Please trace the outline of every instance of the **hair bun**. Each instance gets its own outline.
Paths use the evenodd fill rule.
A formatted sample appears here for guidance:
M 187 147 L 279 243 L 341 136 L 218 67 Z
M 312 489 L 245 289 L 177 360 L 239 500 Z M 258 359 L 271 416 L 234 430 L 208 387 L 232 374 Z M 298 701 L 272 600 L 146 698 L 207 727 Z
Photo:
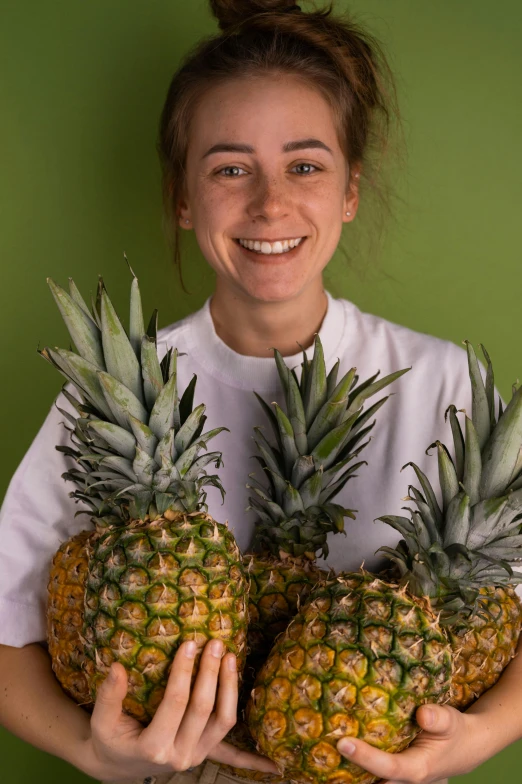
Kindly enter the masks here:
M 298 11 L 301 8 L 292 0 L 209 0 L 211 10 L 218 23 L 220 29 L 224 31 L 229 28 L 237 26 L 256 14 L 261 13 L 283 13 L 286 11 L 294 10 Z

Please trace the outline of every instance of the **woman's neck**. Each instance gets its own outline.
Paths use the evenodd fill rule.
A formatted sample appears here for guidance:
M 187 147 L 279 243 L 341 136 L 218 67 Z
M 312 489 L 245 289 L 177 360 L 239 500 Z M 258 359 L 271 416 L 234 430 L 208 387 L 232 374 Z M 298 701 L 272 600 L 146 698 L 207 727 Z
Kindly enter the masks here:
M 305 349 L 312 345 L 315 333 L 318 332 L 327 311 L 328 301 L 320 279 L 317 285 L 312 285 L 290 301 L 265 303 L 239 296 L 226 287 L 219 285 L 219 281 L 210 303 L 210 311 L 215 330 L 220 339 L 231 349 L 242 355 L 258 357 L 273 357 L 272 347 L 277 348 L 283 356 L 294 356 L 299 350 L 298 342 Z

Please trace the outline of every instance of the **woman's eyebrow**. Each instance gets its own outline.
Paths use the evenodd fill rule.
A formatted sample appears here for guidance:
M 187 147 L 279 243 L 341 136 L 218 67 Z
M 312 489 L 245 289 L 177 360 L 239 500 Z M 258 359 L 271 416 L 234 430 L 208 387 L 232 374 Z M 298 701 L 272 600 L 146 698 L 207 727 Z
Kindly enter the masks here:
M 314 138 L 306 139 L 288 142 L 283 145 L 282 152 L 290 152 L 298 150 L 307 149 L 320 148 L 325 150 L 333 156 L 332 150 L 323 142 Z M 216 143 L 202 156 L 202 160 L 212 154 L 222 152 L 255 153 L 255 149 L 250 145 L 239 143 Z

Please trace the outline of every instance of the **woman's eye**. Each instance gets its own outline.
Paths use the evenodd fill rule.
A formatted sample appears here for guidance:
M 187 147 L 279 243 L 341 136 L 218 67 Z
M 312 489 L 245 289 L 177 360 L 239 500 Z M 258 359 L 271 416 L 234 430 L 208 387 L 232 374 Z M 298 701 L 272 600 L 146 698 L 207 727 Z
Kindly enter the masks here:
M 229 167 L 225 167 L 218 172 L 218 174 L 224 172 L 228 170 L 241 170 L 240 167 L 234 166 L 227 166 Z M 243 169 L 242 171 L 244 171 Z
M 315 170 L 319 171 L 319 168 L 311 164 L 307 163 L 300 163 L 302 164 L 298 164 L 293 168 L 302 167 L 310 167 Z
M 233 170 L 238 171 L 245 171 L 241 167 L 235 166 L 229 166 L 219 170 L 218 174 L 224 173 L 224 172 Z M 308 167 L 314 170 L 320 171 L 320 169 L 312 164 L 306 163 L 297 164 L 294 168 L 295 169 L 299 167 Z M 304 172 L 305 175 L 312 172 Z M 224 176 L 227 177 L 226 173 Z

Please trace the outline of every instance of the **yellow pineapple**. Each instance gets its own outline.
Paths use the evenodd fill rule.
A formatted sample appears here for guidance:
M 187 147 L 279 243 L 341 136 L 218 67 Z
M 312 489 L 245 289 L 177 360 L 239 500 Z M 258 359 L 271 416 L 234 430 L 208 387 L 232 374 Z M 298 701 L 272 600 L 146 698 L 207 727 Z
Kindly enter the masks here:
M 342 574 L 319 585 L 275 645 L 258 676 L 247 711 L 248 722 L 259 751 L 274 759 L 286 779 L 305 782 L 369 784 L 377 779 L 337 753 L 336 742 L 344 736 L 358 737 L 386 751 L 397 752 L 409 745 L 419 731 L 414 711 L 425 702 L 448 702 L 462 710 L 496 682 L 507 663 L 514 656 L 522 622 L 522 605 L 512 586 L 522 582 L 522 574 L 514 572 L 509 562 L 522 559 L 522 386 L 517 389 L 504 412 L 499 400 L 498 419 L 495 415 L 493 371 L 486 351 L 487 371 L 485 384 L 472 346 L 466 342 L 472 393 L 472 417 L 466 417 L 463 435 L 454 405 L 448 409 L 454 442 L 455 460 L 441 442 L 437 441 L 441 505 L 425 473 L 412 464 L 422 489 L 410 486 L 407 498 L 416 505 L 409 517 L 389 516 L 378 518 L 398 530 L 403 537 L 396 548 L 381 547 L 396 567 L 396 581 L 365 573 Z
M 314 563 L 317 556 L 328 554 L 327 534 L 344 532 L 344 517 L 355 518 L 355 512 L 333 502 L 334 498 L 365 462 L 354 461 L 369 441 L 363 442 L 376 423 L 367 424 L 388 398 L 383 398 L 363 412 L 365 401 L 405 373 L 401 370 L 376 381 L 379 372 L 359 385 L 355 367 L 351 369 L 338 381 L 339 360 L 327 374 L 320 337 L 316 334 L 313 357 L 309 361 L 304 351 L 301 379 L 287 366 L 279 352 L 275 349 L 275 359 L 286 402 L 286 413 L 275 403 L 273 412 L 263 399 L 257 396 L 271 424 L 276 444 L 270 443 L 259 427 L 254 428 L 259 461 L 268 484 L 262 484 L 250 473 L 252 495 L 249 506 L 257 513 L 253 553 L 245 556 L 250 582 L 249 605 L 248 656 L 239 708 L 239 723 L 226 740 L 248 750 L 254 750 L 248 730 L 241 726 L 245 706 L 257 672 L 265 660 L 277 635 L 283 631 L 317 582 L 328 575 Z M 254 778 L 251 771 L 222 766 L 242 778 Z
M 62 544 L 53 559 L 48 587 L 47 630 L 48 648 L 55 674 L 67 694 L 78 703 L 88 709 L 94 707 L 85 670 L 86 660 L 81 634 L 83 628 L 85 583 L 87 575 L 89 539 L 95 535 L 93 531 L 86 530 L 81 532 Z

